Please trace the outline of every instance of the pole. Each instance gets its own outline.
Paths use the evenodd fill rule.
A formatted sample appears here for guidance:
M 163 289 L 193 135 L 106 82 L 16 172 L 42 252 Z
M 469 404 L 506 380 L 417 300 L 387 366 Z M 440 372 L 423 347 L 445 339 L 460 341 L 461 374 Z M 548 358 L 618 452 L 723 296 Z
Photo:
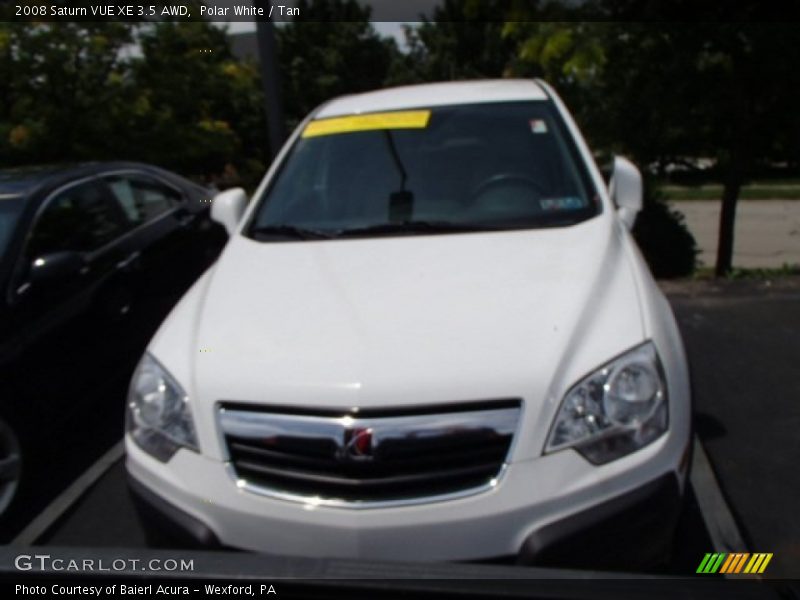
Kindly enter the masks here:
M 280 86 L 276 42 L 273 21 L 269 18 L 263 17 L 256 20 L 260 71 L 263 87 L 268 130 L 269 154 L 271 160 L 275 158 L 285 139 L 285 126 Z M 254 0 L 254 6 L 262 8 L 265 15 L 269 14 L 269 0 Z

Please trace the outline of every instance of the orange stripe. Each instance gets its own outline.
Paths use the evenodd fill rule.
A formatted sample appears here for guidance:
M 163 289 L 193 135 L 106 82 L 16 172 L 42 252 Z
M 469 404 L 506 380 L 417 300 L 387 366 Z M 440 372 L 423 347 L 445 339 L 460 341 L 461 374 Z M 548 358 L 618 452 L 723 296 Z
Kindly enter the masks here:
M 734 559 L 732 563 L 729 568 L 728 573 L 735 573 L 735 571 L 736 567 L 739 562 L 742 555 L 742 553 L 735 553 L 734 555 Z
M 737 564 L 734 572 L 738 574 L 744 566 L 745 562 L 750 555 L 749 553 L 745 553 L 741 555 L 741 559 L 740 560 Z
M 729 572 L 730 573 L 735 573 L 736 571 L 737 566 L 739 563 L 743 555 L 742 553 L 736 553 L 735 555 L 735 559 L 730 567 Z
M 737 565 L 742 555 L 741 553 L 734 553 L 734 558 L 730 566 L 729 565 L 728 573 L 734 573 Z
M 738 553 L 732 553 L 729 555 L 730 561 L 730 562 L 727 566 L 725 573 L 730 573 L 734 567 L 737 561 L 738 561 L 739 555 Z
M 727 573 L 728 569 L 734 558 L 735 554 L 729 554 L 722 567 L 720 570 L 720 573 Z

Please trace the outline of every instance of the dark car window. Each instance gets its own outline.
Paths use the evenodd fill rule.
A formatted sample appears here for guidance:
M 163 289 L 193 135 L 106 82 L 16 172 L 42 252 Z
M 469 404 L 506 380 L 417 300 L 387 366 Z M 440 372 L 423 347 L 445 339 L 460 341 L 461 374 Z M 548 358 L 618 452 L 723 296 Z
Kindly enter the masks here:
M 16 227 L 17 222 L 24 206 L 24 200 L 22 196 L 7 194 L 9 195 L 0 194 L 0 257 L 2 257 Z
M 125 231 L 122 218 L 101 185 L 96 182 L 87 182 L 69 188 L 60 193 L 50 201 L 36 222 L 28 243 L 27 254 L 31 258 L 59 251 L 72 251 L 87 252 L 95 250 L 115 239 Z
M 127 174 L 107 177 L 106 180 L 111 190 L 113 195 L 120 205 L 129 223 L 134 226 L 141 225 L 162 215 L 181 203 L 182 197 L 180 193 L 166 185 L 140 174 Z

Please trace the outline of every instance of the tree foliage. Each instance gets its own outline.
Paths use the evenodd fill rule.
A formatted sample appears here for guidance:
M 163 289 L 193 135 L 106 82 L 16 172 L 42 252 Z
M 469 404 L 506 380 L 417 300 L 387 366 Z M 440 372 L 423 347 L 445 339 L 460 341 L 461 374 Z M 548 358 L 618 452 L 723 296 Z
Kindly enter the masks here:
M 119 159 L 145 160 L 197 176 L 221 171 L 227 163 L 254 161 L 263 163 L 263 107 L 255 67 L 233 60 L 224 31 L 204 22 L 186 23 L 163 22 L 145 25 L 112 22 L 88 23 L 0 23 L 0 160 L 5 165 Z
M 5 164 L 19 164 L 33 161 L 78 160 L 86 157 L 105 158 L 114 154 L 118 137 L 125 134 L 125 124 L 119 119 L 127 110 L 126 95 L 129 85 L 126 75 L 129 71 L 130 61 L 121 50 L 132 41 L 131 28 L 127 25 L 111 23 L 100 24 L 90 23 L 29 24 L 0 22 L 0 161 Z
M 675 278 L 690 275 L 694 270 L 698 251 L 694 238 L 686 225 L 684 215 L 670 207 L 661 193 L 651 180 L 645 180 L 643 209 L 637 217 L 633 231 L 634 237 L 654 276 L 658 278 Z
M 379 36 L 369 22 L 370 8 L 361 6 L 356 0 L 300 0 L 297 5 L 301 16 L 290 23 L 276 28 L 284 105 L 288 123 L 293 126 L 315 107 L 335 96 L 380 88 L 384 83 L 391 63 L 397 52 L 396 43 Z
M 224 30 L 202 23 L 181 24 L 166 22 L 157 24 L 142 31 L 139 36 L 143 56 L 134 62 L 133 75 L 137 89 L 134 103 L 138 110 L 132 117 L 129 130 L 138 131 L 136 152 L 141 155 L 147 153 L 160 164 L 169 164 L 181 171 L 209 173 L 220 172 L 227 162 L 239 164 L 248 159 L 264 163 L 265 129 L 264 109 L 255 66 L 234 60 Z
M 508 25 L 505 34 L 517 40 L 517 57 L 511 70 L 518 75 L 543 75 L 553 80 L 572 105 L 595 146 L 625 152 L 642 165 L 666 165 L 690 157 L 710 157 L 724 186 L 716 270 L 721 276 L 731 270 L 735 213 L 740 188 L 760 164 L 778 160 L 797 163 L 800 152 L 800 113 L 792 107 L 794 94 L 788 91 L 800 89 L 800 74 L 792 59 L 798 55 L 794 23 L 747 22 L 749 7 L 731 15 L 731 7 L 720 7 L 702 23 L 654 21 L 628 0 L 592 3 L 610 21 L 518 24 Z M 677 2 L 674 10 L 692 11 L 688 2 Z M 637 16 L 651 21 L 630 21 Z
M 711 158 L 724 189 L 717 271 L 722 274 L 731 269 L 735 212 L 739 189 L 758 168 L 778 162 L 800 165 L 800 113 L 794 105 L 800 86 L 795 22 L 760 21 L 754 5 L 713 7 L 696 23 L 650 14 L 655 4 L 621 0 L 592 0 L 570 3 L 494 0 L 444 0 L 429 19 L 406 31 L 407 47 L 402 53 L 393 40 L 381 38 L 369 22 L 370 11 L 355 0 L 299 0 L 300 18 L 276 28 L 285 115 L 291 127 L 318 105 L 332 97 L 401 83 L 506 76 L 543 77 L 553 83 L 567 102 L 594 148 L 630 155 L 638 164 L 662 166 L 693 157 Z M 256 65 L 234 59 L 224 31 L 204 21 L 193 23 L 0 23 L 0 162 L 7 164 L 129 158 L 153 162 L 190 174 L 219 173 L 228 163 L 255 174 L 263 171 L 267 158 L 263 97 Z M 670 6 L 675 16 L 698 13 L 689 0 L 676 0 Z M 686 227 L 667 210 L 646 208 L 657 223 L 673 219 L 677 228 Z
M 116 159 L 132 159 L 155 163 L 194 176 L 217 174 L 232 164 L 250 181 L 262 173 L 268 159 L 263 95 L 257 64 L 234 58 L 225 31 L 205 21 L 181 22 L 170 20 L 152 23 L 109 22 L 0 23 L 0 161 L 6 165 Z M 276 28 L 285 113 L 292 126 L 316 106 L 334 96 L 381 87 L 399 53 L 394 41 L 380 37 L 369 22 L 369 11 L 353 0 L 300 0 L 301 19 Z
M 408 48 L 407 54 L 401 57 L 399 67 L 392 75 L 396 81 L 409 82 L 453 80 L 494 77 L 502 77 L 513 51 L 513 43 L 502 35 L 503 23 L 496 20 L 506 3 L 501 0 L 445 0 L 443 4 L 435 8 L 431 19 L 425 19 L 418 27 L 405 29 Z

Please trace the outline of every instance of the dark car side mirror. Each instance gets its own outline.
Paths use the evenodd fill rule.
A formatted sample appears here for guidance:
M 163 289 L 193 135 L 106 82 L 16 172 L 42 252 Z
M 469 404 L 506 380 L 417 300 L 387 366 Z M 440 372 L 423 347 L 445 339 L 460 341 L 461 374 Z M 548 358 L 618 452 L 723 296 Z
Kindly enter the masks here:
M 35 285 L 44 284 L 48 284 L 64 280 L 71 276 L 76 275 L 81 270 L 85 263 L 81 254 L 73 251 L 62 251 L 48 254 L 38 257 L 32 261 L 31 265 L 29 278 L 31 283 Z

